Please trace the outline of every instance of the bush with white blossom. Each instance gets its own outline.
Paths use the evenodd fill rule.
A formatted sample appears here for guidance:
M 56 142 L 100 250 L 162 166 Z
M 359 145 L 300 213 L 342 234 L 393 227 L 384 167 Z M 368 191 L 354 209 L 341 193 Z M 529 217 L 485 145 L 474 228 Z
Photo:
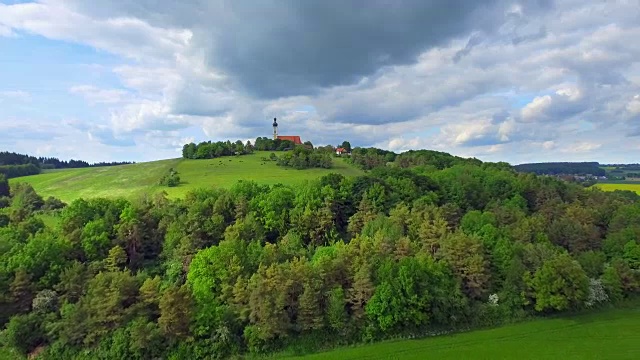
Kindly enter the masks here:
M 489 295 L 488 303 L 493 306 L 498 306 L 499 298 L 498 294 L 494 294 L 496 293 Z
M 601 282 L 601 280 L 597 279 L 590 279 L 589 290 L 589 294 L 588 298 L 585 303 L 587 307 L 592 307 L 600 303 L 608 302 L 609 298 Z

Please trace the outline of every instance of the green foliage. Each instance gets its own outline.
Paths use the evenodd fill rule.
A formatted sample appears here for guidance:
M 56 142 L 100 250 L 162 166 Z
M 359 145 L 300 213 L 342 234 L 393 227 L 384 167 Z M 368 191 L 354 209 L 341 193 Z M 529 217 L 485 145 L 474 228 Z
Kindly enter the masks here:
M 19 351 L 21 354 L 26 355 L 36 347 L 44 342 L 45 338 L 45 332 L 42 326 L 42 319 L 36 312 L 24 315 L 17 315 L 11 318 L 4 331 L 3 335 L 6 345 Z
M 10 189 L 7 177 L 4 174 L 0 174 L 0 197 L 8 197 L 10 194 Z
M 37 194 L 31 185 L 24 183 L 19 183 L 12 186 L 11 204 L 10 215 L 14 222 L 19 222 L 24 220 L 32 213 L 37 210 L 41 209 L 44 204 L 44 201 L 41 196 Z
M 640 270 L 640 245 L 635 241 L 630 241 L 625 244 L 623 251 L 623 258 L 631 269 Z
M 608 295 L 612 302 L 616 302 L 622 300 L 624 293 L 623 285 L 621 276 L 618 272 L 616 267 L 612 266 L 607 266 L 604 270 L 602 277 L 601 276 L 602 283 Z
M 236 182 L 233 186 L 185 191 L 183 199 L 173 199 L 164 192 L 130 200 L 101 198 L 75 200 L 60 210 L 58 201 L 40 198 L 30 187 L 14 185 L 11 208 L 0 226 L 0 322 L 10 325 L 14 343 L 21 331 L 31 331 L 37 338 L 24 344 L 23 352 L 46 343 L 45 358 L 216 358 L 240 356 L 245 352 L 299 351 L 341 344 L 494 325 L 538 314 L 591 308 L 633 297 L 640 291 L 639 262 L 640 210 L 631 198 L 589 190 L 548 178 L 515 173 L 507 164 L 490 164 L 423 151 L 399 155 L 372 149 L 353 149 L 355 162 L 371 169 L 366 175 L 352 178 L 336 172 L 315 180 L 287 185 L 266 185 L 251 181 Z M 216 179 L 223 175 L 223 160 L 184 160 L 178 165 L 216 168 Z M 252 172 L 260 164 L 258 154 L 226 159 L 229 164 L 247 161 Z M 332 154 L 327 148 L 301 149 L 279 155 Z M 290 172 L 269 163 L 272 171 L 302 174 L 316 170 Z M 154 176 L 165 172 L 177 162 L 166 163 Z M 343 159 L 335 159 L 337 169 L 344 165 Z M 41 221 L 49 216 L 59 223 Z
M 301 146 L 297 146 L 291 151 L 285 152 L 277 158 L 277 163 L 279 166 L 290 167 L 297 169 L 322 168 L 328 169 L 332 167 L 332 160 L 330 155 L 321 151 L 311 149 Z
M 539 175 L 564 175 L 568 174 L 575 175 L 586 175 L 605 176 L 605 170 L 601 168 L 599 163 L 595 162 L 549 162 L 547 163 L 538 163 L 522 164 L 515 166 L 516 171 L 535 173 Z
M 361 148 L 357 147 L 352 150 L 350 160 L 354 164 L 365 170 L 369 170 L 384 165 L 388 162 L 393 162 L 396 156 L 395 153 L 379 149 L 373 148 Z
M 594 279 L 598 278 L 602 275 L 606 261 L 606 256 L 603 252 L 599 251 L 588 251 L 578 255 L 577 259 L 581 266 L 589 277 Z
M 0 174 L 6 177 L 7 179 L 19 177 L 39 174 L 41 171 L 40 167 L 34 164 L 25 164 L 21 165 L 0 165 Z
M 55 210 L 64 208 L 67 204 L 61 201 L 61 200 L 51 196 L 48 197 L 48 198 L 44 200 L 44 203 L 42 207 L 43 210 Z
M 162 334 L 172 341 L 177 341 L 182 340 L 189 335 L 189 328 L 192 316 L 192 299 L 188 288 L 184 285 L 180 287 L 172 287 L 166 290 L 160 299 L 159 304 L 160 317 L 158 319 L 158 326 Z
M 589 281 L 587 275 L 581 267 L 579 263 L 566 254 L 562 254 L 544 262 L 542 266 L 535 274 L 530 283 L 535 294 L 535 307 L 536 311 L 556 310 L 560 311 L 564 310 L 580 308 L 587 299 L 589 292 Z
M 177 171 L 176 172 L 173 168 L 169 168 L 169 173 L 163 176 L 159 181 L 159 185 L 170 187 L 175 187 L 179 185 L 181 181 Z
M 469 297 L 478 299 L 483 297 L 486 293 L 490 279 L 490 275 L 488 269 L 488 263 L 484 256 L 485 251 L 480 239 L 476 236 L 469 236 L 459 232 L 450 235 L 443 240 L 439 254 L 454 270 L 456 274 L 462 282 L 463 290 Z
M 327 320 L 330 328 L 339 333 L 344 333 L 347 319 L 345 290 L 341 286 L 337 286 L 330 290 L 328 295 L 327 316 Z
M 350 153 L 352 149 L 351 144 L 350 142 L 345 140 L 345 141 L 341 142 L 343 143 L 338 147 L 340 147 L 346 150 L 347 153 Z
M 230 141 L 222 142 L 224 141 L 214 142 L 209 141 L 207 142 L 202 142 L 198 144 L 190 143 L 183 146 L 182 154 L 184 159 L 210 159 L 227 156 L 240 155 L 249 154 L 253 152 L 253 146 L 248 141 L 246 145 L 239 140 L 233 143 Z

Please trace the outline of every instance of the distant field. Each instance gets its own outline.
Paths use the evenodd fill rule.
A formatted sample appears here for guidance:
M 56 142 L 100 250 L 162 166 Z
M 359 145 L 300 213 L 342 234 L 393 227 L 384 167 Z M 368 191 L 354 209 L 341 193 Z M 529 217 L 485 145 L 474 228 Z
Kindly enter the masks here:
M 164 190 L 173 198 L 181 197 L 190 190 L 200 187 L 229 187 L 239 180 L 253 180 L 262 184 L 272 184 L 279 183 L 294 185 L 334 172 L 349 176 L 361 174 L 360 170 L 347 163 L 342 159 L 334 159 L 334 169 L 317 169 L 297 170 L 279 167 L 273 161 L 263 162 L 260 158 L 268 156 L 269 152 L 258 152 L 254 154 L 237 157 L 226 157 L 208 160 L 194 160 L 174 159 L 109 167 L 55 170 L 47 171 L 38 175 L 10 179 L 10 183 L 23 182 L 30 183 L 41 196 L 54 196 L 68 202 L 78 198 L 103 197 L 133 197 L 146 193 L 154 193 Z M 183 182 L 180 186 L 172 188 L 158 186 L 157 181 L 172 167 L 178 171 Z
M 640 183 L 637 183 L 621 182 L 619 183 L 599 183 L 595 185 L 605 191 L 626 190 L 634 191 L 635 192 L 639 194 L 640 194 Z
M 561 319 L 539 320 L 487 330 L 416 340 L 393 341 L 364 346 L 338 349 L 330 352 L 304 356 L 305 359 L 417 359 L 577 359 L 640 359 L 640 309 L 609 310 L 604 312 Z

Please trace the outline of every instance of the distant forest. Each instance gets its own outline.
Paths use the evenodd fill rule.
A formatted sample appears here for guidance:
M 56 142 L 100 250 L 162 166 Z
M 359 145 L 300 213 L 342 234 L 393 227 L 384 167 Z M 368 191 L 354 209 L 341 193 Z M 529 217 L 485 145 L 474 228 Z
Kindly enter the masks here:
M 32 175 L 39 174 L 44 169 L 84 168 L 88 167 L 111 166 L 129 164 L 134 162 L 109 162 L 89 163 L 85 161 L 72 159 L 68 161 L 61 160 L 53 157 L 36 157 L 28 155 L 5 151 L 0 153 L 0 173 L 9 178 Z
M 605 176 L 606 172 L 600 166 L 599 162 L 552 162 L 548 163 L 536 163 L 522 164 L 514 166 L 515 169 L 520 172 L 534 173 L 540 175 L 559 175 L 563 174 L 572 175 L 586 175 L 590 174 L 596 176 Z

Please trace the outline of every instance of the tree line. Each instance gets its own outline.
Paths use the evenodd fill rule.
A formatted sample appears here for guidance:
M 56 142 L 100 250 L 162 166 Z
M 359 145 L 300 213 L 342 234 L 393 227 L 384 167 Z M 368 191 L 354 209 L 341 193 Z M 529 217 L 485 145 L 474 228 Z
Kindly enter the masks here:
M 182 153 L 184 159 L 209 159 L 226 156 L 241 155 L 252 153 L 254 148 L 248 140 L 245 145 L 240 139 L 235 142 L 228 141 L 210 142 L 212 141 L 201 142 L 198 144 L 192 143 L 184 144 Z
M 134 162 L 100 162 L 91 164 L 85 161 L 79 160 L 73 160 L 65 161 L 52 157 L 36 157 L 28 155 L 5 151 L 0 153 L 0 173 L 9 178 L 33 175 L 39 174 L 44 169 L 54 169 L 77 168 L 108 166 L 131 164 Z
M 474 158 L 470 159 L 453 156 L 447 153 L 430 150 L 412 150 L 399 154 L 389 151 L 376 148 L 367 148 L 357 147 L 352 150 L 349 161 L 355 165 L 365 170 L 369 170 L 377 167 L 389 165 L 396 166 L 403 168 L 418 168 L 425 173 L 431 170 L 441 170 L 456 165 L 468 164 L 479 165 L 483 163 L 479 160 Z M 497 163 L 493 166 L 499 166 L 506 169 L 511 168 L 510 164 L 502 163 Z
M 202 189 L 191 191 L 182 199 L 170 200 L 163 193 L 138 199 L 77 199 L 59 211 L 59 226 L 47 227 L 37 215 L 44 203 L 27 184 L 12 188 L 9 207 L 0 216 L 0 320 L 3 343 L 26 354 L 41 346 L 41 355 L 48 359 L 147 358 L 221 358 L 243 353 L 267 353 L 289 348 L 306 350 L 401 336 L 416 336 L 494 325 L 523 318 L 613 305 L 640 292 L 640 203 L 637 195 L 629 192 L 606 193 L 551 178 L 517 172 L 505 164 L 459 159 L 427 151 L 392 156 L 382 151 L 360 153 L 353 148 L 365 168 L 384 157 L 384 163 L 355 178 L 331 174 L 297 187 L 239 181 L 229 189 Z
M 276 158 L 277 164 L 280 166 L 292 167 L 296 169 L 320 168 L 324 168 L 328 169 L 332 167 L 332 161 L 331 152 L 324 151 L 320 149 L 312 149 L 300 146 L 299 146 L 290 151 L 282 154 Z
M 570 175 L 585 175 L 604 176 L 606 175 L 606 171 L 600 167 L 600 164 L 596 162 L 550 162 L 548 163 L 538 163 L 522 164 L 514 166 L 515 169 L 522 172 L 528 172 L 535 173 L 539 175 L 561 175 L 565 174 Z

